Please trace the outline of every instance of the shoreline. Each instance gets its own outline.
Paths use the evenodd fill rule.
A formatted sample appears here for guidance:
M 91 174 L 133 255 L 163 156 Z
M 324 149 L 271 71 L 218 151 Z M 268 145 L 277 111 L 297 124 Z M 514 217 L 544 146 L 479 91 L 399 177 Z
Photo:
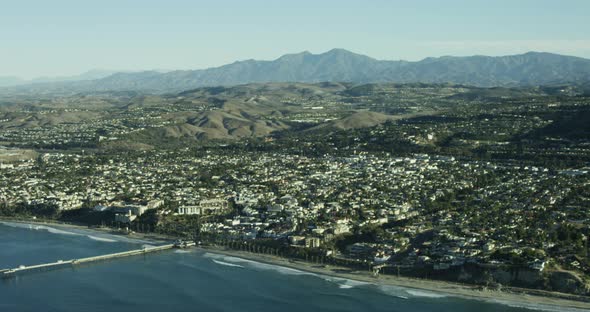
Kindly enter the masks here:
M 590 299 L 582 296 L 531 289 L 507 288 L 512 291 L 482 290 L 480 285 L 474 285 L 455 283 L 447 281 L 420 279 L 381 274 L 377 278 L 367 271 L 361 271 L 346 267 L 331 265 L 322 265 L 265 254 L 259 254 L 243 251 L 234 250 L 212 245 L 195 247 L 195 250 L 221 255 L 299 270 L 305 272 L 326 276 L 345 279 L 378 285 L 399 287 L 407 289 L 425 291 L 435 295 L 456 297 L 464 299 L 477 300 L 493 303 L 504 304 L 534 308 L 540 305 L 557 310 L 561 308 L 590 309 Z M 147 240 L 156 243 L 165 243 L 175 240 L 175 237 L 153 233 L 118 233 L 115 229 L 98 227 L 94 228 L 82 225 L 36 220 L 20 220 L 5 218 L 0 218 L 0 222 L 7 222 L 68 228 L 101 233 L 132 239 Z
M 167 243 L 176 240 L 177 238 L 163 234 L 153 233 L 141 233 L 135 232 L 125 233 L 109 227 L 93 227 L 81 224 L 66 223 L 62 223 L 58 221 L 44 220 L 39 220 L 33 219 L 29 220 L 15 219 L 0 217 L 0 222 L 9 222 L 23 224 L 47 226 L 55 226 L 65 228 L 98 232 L 109 235 L 131 239 L 150 241 L 154 243 Z
M 477 289 L 481 286 L 461 284 L 444 281 L 417 279 L 406 277 L 399 277 L 391 275 L 381 275 L 375 277 L 367 271 L 360 271 L 332 265 L 318 265 L 302 261 L 294 260 L 263 254 L 257 254 L 243 251 L 229 250 L 221 247 L 209 246 L 201 246 L 196 249 L 216 254 L 240 258 L 257 262 L 289 268 L 320 275 L 367 283 L 375 285 L 393 286 L 407 289 L 424 291 L 435 295 L 455 297 L 464 299 L 477 300 L 493 303 L 521 306 L 528 308 L 533 308 L 541 306 L 557 310 L 561 308 L 590 309 L 590 302 L 572 299 L 557 298 L 549 292 L 546 297 L 533 294 Z M 569 297 L 569 294 L 562 294 Z

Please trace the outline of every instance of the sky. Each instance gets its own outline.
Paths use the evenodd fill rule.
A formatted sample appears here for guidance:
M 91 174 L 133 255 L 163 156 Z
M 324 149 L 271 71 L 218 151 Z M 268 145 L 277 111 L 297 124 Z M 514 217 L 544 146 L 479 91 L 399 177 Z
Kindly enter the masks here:
M 379 59 L 416 61 L 426 57 L 480 55 L 507 55 L 535 51 L 551 52 L 590 58 L 590 0 L 584 0 L 337 0 L 266 0 L 0 0 L 0 76 L 18 76 L 27 79 L 42 76 L 65 76 L 78 74 L 93 69 L 113 70 L 196 69 L 212 67 L 247 59 L 272 60 L 284 54 L 306 51 L 322 53 L 333 48 L 342 48 Z

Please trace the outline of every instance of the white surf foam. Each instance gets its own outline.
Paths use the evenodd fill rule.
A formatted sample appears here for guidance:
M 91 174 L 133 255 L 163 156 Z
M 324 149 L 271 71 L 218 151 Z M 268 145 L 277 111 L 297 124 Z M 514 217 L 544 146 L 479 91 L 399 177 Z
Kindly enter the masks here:
M 66 229 L 62 228 L 36 224 L 14 222 L 0 221 L 0 224 L 16 228 L 28 229 L 31 230 L 46 231 L 53 234 L 76 236 L 86 236 L 90 239 L 105 242 L 117 242 L 137 244 L 147 244 L 143 246 L 154 247 L 150 245 L 147 245 L 154 241 L 138 239 L 115 235 L 105 234 L 101 232 L 97 231 L 81 229 Z
M 317 274 L 281 266 L 263 263 L 237 257 L 211 253 L 206 253 L 202 256 L 209 258 L 214 262 L 221 265 L 227 265 L 245 267 L 250 267 L 258 269 L 272 270 L 282 274 L 293 275 L 308 275 L 320 277 L 327 281 L 335 283 L 342 289 L 350 289 L 355 287 L 368 285 L 375 286 L 378 290 L 387 295 L 401 299 L 419 298 L 418 297 L 424 298 L 439 299 L 448 297 L 454 295 L 430 291 L 403 287 L 399 286 L 374 284 L 374 283 L 358 281 L 348 279 Z M 571 312 L 577 312 L 588 311 L 582 309 L 558 307 L 525 303 L 494 300 L 481 300 L 496 304 L 500 304 L 512 307 L 539 311 L 556 312 L 560 311 Z
M 51 233 L 53 234 L 68 235 L 79 236 L 83 234 L 81 234 L 72 232 L 55 228 L 45 226 L 41 226 L 38 228 L 35 229 L 42 230 L 46 230 Z
M 226 262 L 220 261 L 221 260 L 212 259 L 213 262 L 218 264 L 221 265 L 231 267 L 245 268 L 242 265 L 234 264 Z
M 435 298 L 443 298 L 447 297 L 447 295 L 440 293 L 433 292 L 420 290 L 410 289 L 406 289 L 408 290 L 405 290 L 408 294 L 414 297 L 418 297 Z
M 11 227 L 16 228 L 20 228 L 31 229 L 32 225 L 30 224 L 15 223 L 13 222 L 0 221 L 0 224 Z
M 20 228 L 34 230 L 43 230 L 53 234 L 67 235 L 71 235 L 78 236 L 83 235 L 83 234 L 78 233 L 48 226 L 35 224 L 18 223 L 14 222 L 0 222 L 4 225 L 16 228 Z
M 56 228 L 43 225 L 31 224 L 18 223 L 8 222 L 1 222 L 2 224 L 16 228 L 21 228 L 35 230 L 44 230 L 53 234 L 68 235 L 73 235 L 78 236 L 83 234 L 81 234 Z
M 323 276 L 324 280 L 337 284 L 341 289 L 349 289 L 361 286 L 370 285 L 370 283 L 366 282 L 352 280 L 344 278 L 335 277 L 329 276 Z
M 269 264 L 246 259 L 235 257 L 209 253 L 205 253 L 204 256 L 210 258 L 220 260 L 224 262 L 233 263 L 237 263 L 242 265 L 246 265 L 252 268 L 264 270 L 271 270 L 277 272 L 281 274 L 290 275 L 306 275 L 319 276 L 316 274 L 299 270 L 278 265 Z
M 184 250 L 178 249 L 174 251 L 174 253 L 183 254 L 191 253 L 191 251 L 189 250 Z
M 377 285 L 377 288 L 384 294 L 398 298 L 405 299 L 409 299 L 409 295 L 407 291 L 408 289 L 402 287 L 387 285 Z
M 220 259 L 224 257 L 223 255 L 217 254 L 207 252 L 203 254 L 203 257 L 214 259 Z
M 117 240 L 108 238 L 95 236 L 89 235 L 87 235 L 87 237 L 93 240 L 104 242 L 118 242 Z
M 291 268 L 268 264 L 256 262 L 250 262 L 249 264 L 254 267 L 259 269 L 276 271 L 276 272 L 287 275 L 304 275 L 317 276 L 317 274 L 312 273 L 299 270 Z

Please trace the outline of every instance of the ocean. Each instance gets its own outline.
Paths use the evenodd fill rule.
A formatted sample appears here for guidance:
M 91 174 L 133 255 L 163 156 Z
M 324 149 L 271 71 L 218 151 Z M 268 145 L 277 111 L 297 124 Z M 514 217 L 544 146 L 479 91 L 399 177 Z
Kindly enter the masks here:
M 0 312 L 41 311 L 98 311 L 102 312 L 129 311 L 153 312 L 192 311 L 298 311 L 401 311 L 450 311 L 454 312 L 471 311 L 582 311 L 574 309 L 564 309 L 458 298 L 437 293 L 391 286 L 378 285 L 319 275 L 288 268 L 208 252 L 198 249 L 166 251 L 147 255 L 123 258 L 48 271 L 23 274 L 10 279 L 0 279 Z M 93 231 L 5 222 L 0 222 L 0 269 L 85 257 L 140 248 L 152 243 Z

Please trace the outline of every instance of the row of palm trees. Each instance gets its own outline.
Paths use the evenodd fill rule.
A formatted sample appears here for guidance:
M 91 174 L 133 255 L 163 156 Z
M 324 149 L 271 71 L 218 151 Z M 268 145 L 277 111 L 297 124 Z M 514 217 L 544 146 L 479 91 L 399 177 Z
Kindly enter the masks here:
M 324 249 L 285 245 L 276 247 L 267 245 L 266 242 L 259 242 L 252 240 L 247 240 L 230 238 L 213 235 L 206 236 L 201 234 L 197 239 L 203 243 L 211 244 L 212 245 L 229 249 L 258 254 L 262 254 L 289 259 L 295 259 L 319 265 L 333 265 L 353 268 L 358 269 L 365 269 L 372 270 L 372 263 L 368 261 L 338 257 L 328 255 L 328 250 Z

